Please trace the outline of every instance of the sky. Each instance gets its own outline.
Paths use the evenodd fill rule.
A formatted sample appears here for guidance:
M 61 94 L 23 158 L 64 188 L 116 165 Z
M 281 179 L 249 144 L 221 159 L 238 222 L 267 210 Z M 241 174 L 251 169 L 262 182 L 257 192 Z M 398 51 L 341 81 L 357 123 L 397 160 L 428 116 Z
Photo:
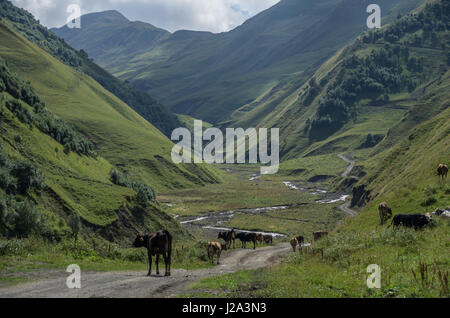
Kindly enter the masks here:
M 83 14 L 115 9 L 123 14 L 132 21 L 143 21 L 172 32 L 182 29 L 201 31 L 208 31 L 216 33 L 229 31 L 242 24 L 244 21 L 279 2 L 281 0 L 11 0 L 15 5 L 23 8 L 30 12 L 44 25 L 48 27 L 59 27 L 65 24 L 70 15 L 67 11 L 68 6 L 72 4 L 78 4 Z

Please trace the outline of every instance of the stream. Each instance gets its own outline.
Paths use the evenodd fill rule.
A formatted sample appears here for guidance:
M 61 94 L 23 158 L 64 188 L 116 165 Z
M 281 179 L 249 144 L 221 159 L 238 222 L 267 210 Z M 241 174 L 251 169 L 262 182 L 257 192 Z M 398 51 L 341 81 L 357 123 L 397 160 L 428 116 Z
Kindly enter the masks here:
M 189 229 L 199 229 L 212 237 L 216 237 L 217 233 L 221 231 L 228 231 L 232 230 L 222 224 L 227 222 L 237 215 L 259 215 L 274 211 L 287 209 L 292 206 L 286 205 L 255 208 L 239 209 L 227 211 L 213 211 L 200 214 L 196 216 L 183 216 L 175 215 L 174 218 L 180 221 L 180 224 Z M 314 202 L 317 204 L 332 204 L 342 202 L 343 204 L 339 207 L 342 211 L 351 216 L 356 215 L 356 211 L 351 210 L 346 202 L 350 195 L 339 193 L 332 193 L 316 187 L 310 187 L 310 184 L 302 183 L 298 182 L 296 183 L 289 181 L 283 181 L 284 185 L 293 191 L 307 192 L 320 197 Z M 236 231 L 248 233 L 260 233 L 264 235 L 271 235 L 275 238 L 282 238 L 288 236 L 283 233 L 270 232 L 254 231 L 235 228 Z M 352 159 L 340 154 L 338 157 L 350 164 L 341 176 L 348 176 L 355 163 Z M 253 174 L 248 181 L 255 181 L 261 177 L 257 174 Z M 165 203 L 169 206 L 173 205 L 169 203 Z

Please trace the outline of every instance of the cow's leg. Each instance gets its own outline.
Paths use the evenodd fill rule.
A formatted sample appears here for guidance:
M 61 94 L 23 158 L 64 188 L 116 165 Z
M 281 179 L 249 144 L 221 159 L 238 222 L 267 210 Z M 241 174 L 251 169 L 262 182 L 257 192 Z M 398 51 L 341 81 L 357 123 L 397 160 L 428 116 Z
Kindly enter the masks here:
M 221 251 L 218 251 L 217 256 L 217 264 L 220 264 L 220 261 Z
M 150 250 L 148 250 L 148 256 L 149 266 L 149 270 L 147 276 L 151 276 L 152 260 L 152 256 Z
M 159 252 L 156 256 L 156 274 L 158 275 L 160 274 L 159 269 L 159 260 L 160 256 Z
M 256 240 L 253 241 L 254 245 L 254 249 L 256 249 Z
M 163 255 L 165 264 L 165 276 L 170 276 L 170 270 L 169 265 L 170 267 L 170 262 L 169 257 L 167 252 L 166 251 Z

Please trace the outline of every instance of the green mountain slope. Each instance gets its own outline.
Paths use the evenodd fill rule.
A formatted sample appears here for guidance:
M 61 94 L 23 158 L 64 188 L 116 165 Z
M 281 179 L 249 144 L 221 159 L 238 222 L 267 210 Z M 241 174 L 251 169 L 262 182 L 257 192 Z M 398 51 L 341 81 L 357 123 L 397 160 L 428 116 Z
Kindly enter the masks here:
M 299 85 L 315 71 L 317 67 L 366 28 L 366 3 L 353 0 L 328 1 L 285 0 L 247 21 L 241 26 L 227 33 L 215 34 L 201 32 L 181 31 L 169 34 L 148 25 L 126 21 L 119 13 L 110 12 L 89 15 L 82 19 L 82 30 L 70 30 L 66 27 L 52 30 L 63 37 L 73 46 L 84 49 L 112 73 L 130 81 L 158 98 L 175 112 L 191 115 L 215 124 L 228 120 L 232 112 L 251 102 L 263 93 L 276 87 L 288 79 L 293 80 Z M 398 4 L 409 7 L 420 1 L 380 1 L 385 16 Z M 140 46 L 133 50 L 134 43 L 142 36 L 142 32 L 148 32 L 147 48 Z M 127 34 L 127 44 L 122 38 L 112 41 L 112 34 Z
M 0 57 L 0 224 L 0 234 L 8 237 L 13 236 L 23 237 L 36 234 L 53 241 L 69 237 L 72 232 L 70 228 L 71 221 L 75 216 L 79 218 L 82 226 L 81 234 L 85 240 L 95 240 L 100 236 L 110 241 L 125 243 L 123 239 L 131 239 L 136 232 L 142 232 L 149 228 L 166 227 L 181 235 L 186 235 L 180 225 L 166 214 L 156 202 L 152 191 L 141 179 L 133 181 L 145 192 L 145 197 L 140 197 L 138 188 L 116 182 L 111 177 L 110 172 L 116 169 L 111 163 L 93 152 L 91 143 L 63 120 L 55 117 L 46 109 L 44 104 L 29 84 L 12 72 Z
M 0 3 L 0 18 L 4 18 L 8 20 L 16 31 L 20 32 L 24 37 L 66 64 L 79 70 L 92 77 L 104 87 L 130 106 L 138 113 L 161 131 L 168 137 L 174 129 L 180 127 L 181 125 L 176 116 L 156 101 L 148 94 L 135 88 L 131 84 L 119 80 L 92 62 L 84 51 L 77 51 L 75 50 L 38 23 L 29 12 L 16 7 L 9 1 L 3 0 Z M 137 41 L 141 42 L 142 38 Z
M 205 184 L 216 180 L 208 169 L 192 165 L 180 166 L 174 165 L 171 161 L 170 156 L 173 145 L 165 136 L 111 93 L 107 91 L 90 77 L 74 70 L 52 57 L 24 39 L 13 31 L 2 25 L 1 30 L 2 37 L 7 41 L 0 43 L 0 56 L 6 60 L 11 69 L 15 71 L 25 79 L 31 82 L 33 86 L 52 112 L 75 126 L 95 144 L 99 154 L 115 165 L 121 166 L 132 174 L 149 180 L 156 190 Z
M 389 129 L 401 121 L 411 105 L 426 92 L 429 86 L 439 79 L 449 66 L 448 53 L 449 42 L 448 23 L 448 15 L 435 15 L 430 8 L 425 14 L 406 16 L 376 31 L 367 32 L 356 40 L 354 44 L 340 51 L 320 67 L 303 86 L 291 81 L 270 94 L 263 96 L 255 103 L 242 108 L 233 115 L 233 125 L 248 125 L 256 122 L 263 127 L 280 127 L 282 139 L 281 143 L 282 153 L 285 159 L 302 156 L 359 150 L 373 147 L 389 133 Z

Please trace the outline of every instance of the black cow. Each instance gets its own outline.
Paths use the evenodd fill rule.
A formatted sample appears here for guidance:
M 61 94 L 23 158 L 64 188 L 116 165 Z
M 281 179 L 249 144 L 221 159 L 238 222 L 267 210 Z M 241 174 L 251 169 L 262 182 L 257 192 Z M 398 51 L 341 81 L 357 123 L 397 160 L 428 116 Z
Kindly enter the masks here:
M 430 221 L 425 215 L 419 214 L 412 214 L 406 215 L 400 214 L 395 216 L 394 217 L 392 223 L 395 227 L 397 227 L 401 225 L 407 227 L 414 227 L 415 229 L 422 228 L 427 225 L 428 225 Z
M 143 247 L 147 248 L 148 252 L 149 267 L 148 276 L 151 276 L 152 260 L 152 256 L 156 256 L 156 261 L 157 275 L 159 275 L 159 258 L 162 253 L 165 264 L 165 276 L 170 276 L 171 259 L 172 243 L 172 236 L 167 230 L 163 230 L 149 235 L 138 235 L 133 243 L 133 247 L 138 248 Z
M 218 239 L 223 239 L 227 244 L 229 249 L 230 247 L 231 249 L 231 244 L 233 241 L 233 248 L 235 248 L 235 245 L 236 233 L 234 229 L 230 230 L 232 231 L 223 232 L 219 232 L 218 237 Z
M 249 242 L 253 242 L 254 246 L 254 249 L 256 249 L 256 243 L 257 237 L 256 233 L 245 233 L 241 232 L 236 235 L 236 239 L 237 237 L 242 243 L 242 248 L 246 248 L 246 243 Z
M 303 236 L 300 236 L 296 237 L 296 238 L 298 242 L 298 245 L 301 247 L 303 245 L 304 241 L 304 237 Z

